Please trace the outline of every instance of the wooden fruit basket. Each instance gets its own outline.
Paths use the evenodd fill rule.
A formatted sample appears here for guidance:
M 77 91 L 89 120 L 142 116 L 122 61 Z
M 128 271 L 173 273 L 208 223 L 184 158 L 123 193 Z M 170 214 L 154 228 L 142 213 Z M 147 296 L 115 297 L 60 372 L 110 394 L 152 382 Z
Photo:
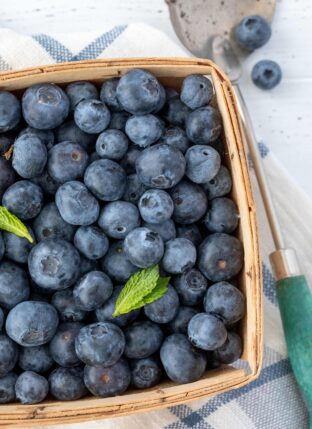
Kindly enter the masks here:
M 179 88 L 183 78 L 192 72 L 211 76 L 216 94 L 216 102 L 223 118 L 224 130 L 223 138 L 227 148 L 227 163 L 232 173 L 233 181 L 232 197 L 237 203 L 240 214 L 240 225 L 237 234 L 244 244 L 245 260 L 244 268 L 240 275 L 240 287 L 246 297 L 247 309 L 246 315 L 240 326 L 244 347 L 242 358 L 249 365 L 249 371 L 228 366 L 207 372 L 200 381 L 183 385 L 177 385 L 168 381 L 147 390 L 131 390 L 120 396 L 109 398 L 98 398 L 90 397 L 70 402 L 61 402 L 50 399 L 37 405 L 22 405 L 16 404 L 0 405 L 0 427 L 60 424 L 107 418 L 176 405 L 185 402 L 215 395 L 244 385 L 255 379 L 260 372 L 262 356 L 262 311 L 261 268 L 255 208 L 247 165 L 246 153 L 233 92 L 229 80 L 217 66 L 208 60 L 167 58 L 163 59 L 148 58 L 140 59 L 125 59 L 101 60 L 67 63 L 43 67 L 38 67 L 12 72 L 0 73 L 0 89 L 18 92 L 36 83 L 48 82 L 62 84 L 78 80 L 88 80 L 100 84 L 103 80 L 122 75 L 130 69 L 136 67 L 147 69 L 156 75 L 163 84 Z

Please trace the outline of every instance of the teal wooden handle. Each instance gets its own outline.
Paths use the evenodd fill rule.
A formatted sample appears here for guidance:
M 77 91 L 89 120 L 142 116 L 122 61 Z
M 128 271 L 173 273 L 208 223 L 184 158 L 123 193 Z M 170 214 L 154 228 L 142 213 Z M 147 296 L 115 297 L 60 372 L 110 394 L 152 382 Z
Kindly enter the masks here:
M 304 276 L 294 276 L 277 281 L 277 294 L 290 361 L 294 374 L 304 396 L 306 401 L 310 416 L 310 427 L 312 428 L 311 422 L 312 418 L 312 294 L 306 279 Z

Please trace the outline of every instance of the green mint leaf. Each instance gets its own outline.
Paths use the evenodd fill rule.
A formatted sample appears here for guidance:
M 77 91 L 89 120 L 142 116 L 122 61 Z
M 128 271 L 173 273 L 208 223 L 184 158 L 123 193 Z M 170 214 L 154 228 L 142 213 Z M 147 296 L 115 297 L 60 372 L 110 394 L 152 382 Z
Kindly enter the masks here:
M 167 292 L 170 279 L 170 277 L 165 277 L 161 278 L 161 276 L 158 280 L 156 287 L 150 293 L 144 297 L 144 305 L 149 304 L 157 300 L 163 296 L 165 292 Z
M 33 243 L 33 239 L 29 233 L 27 227 L 13 214 L 8 211 L 5 207 L 1 206 L 0 207 L 0 229 L 10 232 L 20 237 L 28 239 L 31 243 Z
M 159 277 L 159 270 L 157 264 L 155 266 L 145 269 L 139 271 L 131 276 L 121 291 L 117 299 L 115 306 L 115 310 L 113 314 L 114 318 L 119 315 L 128 313 L 134 309 L 142 307 L 144 304 L 144 297 L 150 293 L 156 287 Z

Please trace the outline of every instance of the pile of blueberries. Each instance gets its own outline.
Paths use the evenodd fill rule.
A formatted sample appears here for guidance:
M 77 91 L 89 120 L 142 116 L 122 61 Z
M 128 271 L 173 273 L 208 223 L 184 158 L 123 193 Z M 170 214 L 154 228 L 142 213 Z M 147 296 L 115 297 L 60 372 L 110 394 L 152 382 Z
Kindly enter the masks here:
M 232 184 L 230 172 L 224 164 L 224 147 L 221 139 L 222 123 L 218 110 L 214 107 L 214 91 L 210 79 L 200 75 L 190 75 L 184 79 L 180 95 L 175 89 L 164 87 L 148 70 L 132 69 L 121 77 L 105 81 L 99 90 L 92 83 L 84 81 L 71 83 L 64 90 L 53 84 L 37 84 L 25 90 L 20 101 L 13 93 L 0 90 L 0 202 L 26 224 L 34 243 L 5 231 L 0 236 L 0 404 L 18 400 L 24 404 L 39 403 L 49 394 L 59 400 L 76 400 L 89 393 L 104 397 L 120 394 L 131 386 L 140 389 L 154 386 L 166 377 L 178 383 L 188 383 L 199 379 L 206 370 L 234 362 L 242 353 L 242 340 L 236 332 L 237 323 L 245 314 L 245 300 L 237 285 L 237 276 L 243 266 L 243 246 L 234 235 L 240 218 L 235 203 L 228 197 Z M 115 302 L 124 284 L 136 271 L 159 264 L 161 275 L 172 277 L 168 290 L 162 297 L 140 309 L 114 317 Z

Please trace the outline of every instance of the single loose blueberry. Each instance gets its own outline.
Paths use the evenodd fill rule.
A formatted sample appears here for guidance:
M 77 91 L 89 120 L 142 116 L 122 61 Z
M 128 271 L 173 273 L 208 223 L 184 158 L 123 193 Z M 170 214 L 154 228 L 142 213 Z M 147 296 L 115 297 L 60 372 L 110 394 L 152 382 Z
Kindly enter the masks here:
M 142 195 L 147 189 L 147 188 L 144 184 L 140 182 L 138 177 L 137 174 L 131 174 L 127 176 L 127 182 L 125 191 L 122 197 L 123 200 L 132 203 L 136 204 L 139 200 Z
M 158 233 L 160 235 L 164 242 L 176 238 L 176 230 L 175 225 L 172 219 L 168 219 L 168 220 L 158 224 L 154 223 L 143 222 L 142 226 L 147 228 L 154 232 Z
M 151 303 L 144 306 L 144 311 L 146 316 L 151 320 L 156 323 L 160 324 L 164 324 L 169 322 L 176 316 L 179 306 L 179 300 L 178 295 L 174 288 L 170 285 L 168 285 L 168 289 L 162 296 L 162 297 L 156 300 Z
M 95 99 L 91 100 L 85 100 L 80 102 L 76 107 L 74 113 L 74 119 L 78 127 L 83 131 L 89 134 L 97 134 L 103 131 L 108 127 L 111 117 L 109 110 L 105 104 L 98 100 Z
M 135 167 L 136 159 L 138 158 L 142 151 L 138 146 L 134 145 L 133 145 L 131 146 L 130 146 L 128 151 L 125 155 L 120 162 L 120 165 L 123 167 L 127 174 L 137 173 L 136 172 L 136 165 Z
M 161 259 L 163 255 L 164 251 L 164 244 L 162 239 L 159 234 L 152 231 L 144 227 L 140 227 L 132 230 L 126 237 L 124 243 L 124 248 L 125 252 L 131 263 L 141 268 L 146 268 L 158 263 Z
M 188 149 L 185 155 L 186 165 L 186 169 L 185 173 L 188 178 L 195 183 L 205 183 L 212 179 L 216 176 L 219 171 L 221 164 L 221 160 L 220 156 L 217 151 L 210 146 L 204 145 L 194 145 Z
M 206 279 L 200 271 L 194 268 L 192 268 L 184 273 L 175 277 L 173 283 L 176 290 L 179 296 L 180 300 L 183 304 L 192 306 L 197 305 L 201 303 L 208 287 L 208 283 Z
M 85 81 L 76 81 L 78 82 L 73 82 L 68 85 L 65 89 L 67 95 L 70 103 L 70 109 L 73 113 L 76 107 L 81 101 L 86 100 L 98 99 L 98 91 L 96 87 L 91 82 Z
M 189 321 L 190 321 L 193 316 L 199 313 L 199 310 L 196 309 L 192 307 L 184 306 L 180 306 L 176 315 L 168 324 L 166 327 L 170 333 L 181 333 L 187 335 L 187 329 Z
M 65 122 L 55 129 L 56 140 L 58 143 L 63 142 L 70 142 L 78 144 L 88 153 L 94 152 L 95 146 L 96 136 L 91 134 L 87 134 L 78 127 L 73 119 L 69 121 Z
M 18 348 L 16 344 L 6 335 L 4 334 L 0 334 L 0 379 L 8 373 L 13 369 L 17 361 L 18 355 Z
M 164 144 L 158 144 L 144 149 L 136 160 L 136 171 L 140 181 L 147 186 L 162 189 L 167 189 L 172 187 L 178 183 L 182 178 L 185 172 L 185 160 L 183 155 L 177 148 Z
M 16 398 L 23 404 L 35 404 L 40 402 L 44 400 L 47 395 L 49 390 L 49 386 L 48 382 L 45 377 L 36 373 L 32 371 L 24 371 L 18 378 L 16 382 L 15 387 Z
M 264 60 L 257 62 L 254 66 L 252 70 L 252 79 L 255 85 L 260 88 L 266 90 L 272 89 L 279 84 L 282 78 L 282 71 L 279 65 L 275 61 L 269 60 Z
M 244 296 L 241 291 L 231 284 L 227 282 L 224 281 L 213 284 L 207 291 L 204 300 L 204 308 L 207 313 L 215 314 L 216 315 L 223 320 L 226 325 L 230 325 L 236 323 L 244 317 L 245 313 L 245 300 Z
M 263 46 L 263 45 L 267 43 L 271 36 L 271 28 L 269 22 L 264 18 L 258 15 L 253 15 L 244 17 L 236 27 L 234 32 L 236 40 L 240 46 L 250 51 L 252 51 Z
M 194 111 L 189 114 L 186 120 L 186 133 L 188 137 L 193 143 L 201 145 L 206 145 L 216 140 L 219 136 L 221 132 L 222 126 L 222 122 L 220 114 L 215 108 L 210 106 L 205 106 L 207 107 L 202 107 Z
M 181 101 L 179 97 L 177 96 L 168 99 L 161 113 L 164 118 L 166 119 L 169 124 L 177 126 L 184 128 L 186 121 L 187 117 L 191 111 L 189 107 Z
M 75 286 L 73 292 L 75 302 L 78 307 L 86 311 L 91 311 L 102 306 L 110 297 L 113 291 L 113 285 L 111 279 L 104 273 L 100 271 L 91 271 L 83 276 L 78 282 Z
M 98 366 L 92 366 L 86 365 L 84 371 L 84 382 L 89 391 L 95 396 L 108 397 L 119 395 L 126 391 L 131 381 L 131 373 L 127 362 L 125 359 L 121 359 L 110 367 Z
M 25 135 L 34 137 L 39 138 L 44 145 L 45 145 L 47 150 L 51 149 L 53 147 L 55 140 L 55 138 L 53 130 L 40 130 L 29 126 L 25 128 L 18 134 L 18 138 Z
M 46 239 L 35 246 L 30 252 L 28 260 L 28 267 L 30 275 L 37 285 L 52 290 L 59 290 L 64 289 L 74 284 L 79 274 L 80 257 L 78 251 L 73 245 L 66 241 L 61 239 Z
M 204 223 L 209 232 L 229 233 L 233 233 L 237 227 L 239 219 L 239 215 L 237 207 L 235 203 L 231 199 L 222 197 L 224 198 L 215 198 L 211 201 L 210 206 L 204 219 Z
M 3 238 L 5 245 L 5 257 L 15 262 L 24 264 L 27 263 L 29 253 L 32 248 L 35 244 L 35 240 L 34 233 L 28 225 L 27 228 L 28 232 L 33 239 L 33 244 L 26 238 L 20 237 L 15 234 L 8 232 L 3 232 Z
M 75 340 L 80 331 L 84 325 L 80 323 L 76 322 L 71 322 L 69 323 L 64 323 L 60 324 L 56 332 L 49 345 L 50 353 L 54 361 L 58 364 L 63 367 L 71 367 L 78 366 L 81 362 L 77 355 L 75 351 Z
M 103 83 L 101 89 L 100 93 L 100 97 L 101 101 L 107 105 L 111 111 L 116 112 L 123 110 L 117 98 L 117 86 L 119 82 L 119 78 L 111 78 L 113 79 L 109 79 Z
M 192 344 L 201 349 L 210 351 L 211 350 L 215 350 L 220 347 L 224 344 L 227 338 L 227 332 L 225 327 L 223 323 L 216 317 L 212 315 L 204 313 L 200 313 L 192 317 L 188 325 L 188 336 Z
M 198 267 L 208 280 L 215 282 L 227 280 L 237 275 L 243 266 L 244 258 L 244 252 L 242 244 L 237 238 L 223 233 L 216 233 L 209 236 L 203 241 L 198 250 Z
M 74 242 L 75 246 L 86 258 L 94 260 L 102 258 L 107 253 L 109 246 L 109 242 L 107 237 L 101 229 L 95 226 L 91 225 L 92 226 L 82 226 L 78 228 L 75 234 L 74 238 Z
M 225 166 L 221 165 L 220 169 L 216 176 L 212 179 L 206 183 L 203 183 L 202 185 L 207 194 L 209 200 L 227 195 L 231 191 L 232 185 L 232 180 L 229 171 Z
M 162 375 L 162 369 L 161 365 L 159 361 L 156 357 L 150 356 L 151 357 L 140 359 L 135 359 L 130 362 L 131 374 L 131 383 L 134 387 L 139 389 L 148 388 L 152 387 L 156 385 L 160 382 Z
M 21 118 L 21 106 L 19 101 L 15 95 L 9 92 L 5 91 L 0 91 L 0 132 L 2 133 L 14 129 L 18 124 Z
M 140 116 L 133 116 L 129 118 L 127 122 L 125 127 L 125 131 L 130 140 L 134 143 L 140 147 L 146 147 L 158 141 L 162 134 L 163 130 L 162 124 L 158 118 L 151 114 Z
M 119 81 L 116 89 L 117 99 L 119 103 L 123 108 L 125 110 L 135 115 L 142 115 L 151 113 L 158 108 L 162 95 L 161 86 L 155 77 L 150 72 L 139 69 L 132 69 L 122 76 Z
M 197 74 L 193 74 L 186 77 L 183 81 L 180 95 L 182 102 L 192 109 L 196 109 L 209 104 L 212 98 L 213 94 L 213 87 L 211 81 L 206 77 L 202 75 Z
M 174 203 L 173 219 L 177 222 L 181 224 L 192 224 L 200 219 L 206 213 L 208 205 L 208 201 L 205 193 L 203 189 L 198 185 L 190 182 L 186 180 L 182 180 L 182 181 L 169 191 L 169 192 Z
M 126 343 L 124 353 L 127 358 L 136 359 L 146 358 L 150 356 L 156 352 L 160 347 L 164 337 L 162 331 L 158 325 L 149 321 L 138 321 L 127 327 L 124 332 L 125 336 Z
M 52 129 L 60 125 L 66 118 L 69 112 L 69 99 L 63 90 L 56 85 L 47 83 L 36 84 L 28 88 L 24 93 L 22 99 L 22 107 L 24 119 L 30 126 L 41 130 Z
M 189 239 L 196 247 L 201 243 L 202 239 L 203 239 L 200 231 L 197 225 L 195 224 L 191 224 L 187 225 L 178 225 L 177 228 L 177 237 Z
M 16 178 L 16 174 L 13 168 L 12 167 L 11 163 L 1 156 L 0 157 L 0 200 L 7 189 L 15 182 Z
M 162 266 L 165 271 L 172 274 L 177 274 L 182 273 L 192 268 L 195 264 L 197 255 L 196 248 L 193 243 L 189 240 L 184 238 L 176 238 L 166 242 L 164 254 L 162 260 Z
M 40 175 L 43 171 L 47 161 L 47 150 L 45 144 L 37 137 L 27 134 L 18 137 L 14 143 L 14 148 L 12 160 L 12 165 L 14 169 L 22 178 L 29 179 Z
M 3 307 L 7 309 L 11 309 L 19 303 L 28 299 L 29 295 L 29 283 L 27 275 L 25 271 L 21 267 L 17 265 L 7 261 L 0 262 L 0 303 Z
M 9 313 L 6 320 L 6 331 L 10 338 L 20 345 L 26 347 L 38 346 L 49 342 L 55 334 L 58 323 L 58 317 L 56 309 L 51 305 L 45 302 L 33 301 L 25 301 L 16 305 Z
M 22 180 L 16 182 L 9 187 L 5 192 L 2 199 L 2 204 L 10 211 L 22 220 L 28 220 L 33 218 L 37 216 L 41 210 L 43 205 L 43 192 L 39 186 L 27 180 Z
M 91 194 L 87 188 L 83 183 L 76 181 L 70 181 L 61 185 L 57 190 L 55 200 L 57 207 L 63 219 L 68 223 L 72 225 L 89 225 L 95 222 L 98 218 L 100 209 L 99 204 L 95 197 Z
M 51 392 L 52 396 L 61 401 L 71 401 L 79 399 L 87 394 L 87 389 L 85 386 L 83 379 L 83 369 L 75 367 L 76 368 L 62 368 L 60 367 L 53 370 L 49 376 L 50 394 Z
M 125 125 L 130 115 L 128 112 L 122 111 L 120 112 L 112 112 L 111 115 L 111 119 L 108 128 L 111 129 L 115 129 L 120 130 L 124 132 L 125 130 Z
M 58 291 L 53 294 L 51 300 L 51 304 L 55 307 L 58 312 L 60 320 L 66 322 L 77 322 L 82 321 L 86 318 L 86 313 L 83 309 L 79 308 L 75 301 L 72 289 L 67 289 L 65 290 Z
M 45 194 L 51 195 L 55 195 L 55 194 L 57 190 L 60 185 L 60 183 L 56 182 L 49 174 L 47 170 L 48 169 L 44 169 L 43 173 L 40 175 L 32 179 L 31 181 L 36 184 L 42 189 Z
M 20 347 L 19 357 L 18 362 L 19 367 L 26 371 L 33 371 L 39 373 L 44 373 L 48 371 L 52 366 L 55 363 L 50 354 L 48 345 L 40 345 L 42 346 L 28 347 Z
M 98 221 L 98 223 L 101 228 L 109 237 L 117 239 L 121 239 L 126 237 L 132 230 L 140 226 L 140 216 L 139 212 L 137 208 L 134 204 L 128 202 L 122 201 L 115 201 L 105 205 L 101 211 Z
M 227 340 L 222 346 L 214 351 L 214 358 L 221 363 L 226 364 L 230 364 L 234 362 L 240 358 L 242 353 L 242 341 L 240 337 L 237 333 L 233 332 L 228 332 Z
M 11 372 L 10 372 L 5 375 L 6 376 L 0 377 L 0 404 L 11 403 L 9 402 L 14 402 L 16 398 L 15 393 L 15 387 L 16 381 L 18 377 L 15 373 Z
M 101 265 L 104 272 L 107 273 L 112 280 L 117 283 L 125 283 L 134 273 L 138 271 L 138 267 L 131 263 L 129 259 L 125 250 L 124 241 L 120 240 L 111 244 L 107 253 L 102 261 Z
M 75 344 L 76 352 L 79 358 L 88 365 L 101 365 L 105 367 L 113 365 L 119 360 L 125 349 L 125 338 L 123 333 L 117 325 L 107 322 L 99 322 L 83 327 L 76 338 Z
M 85 173 L 84 182 L 91 192 L 99 199 L 103 201 L 115 201 L 121 198 L 126 188 L 126 173 L 122 167 L 115 162 L 108 159 L 101 159 L 90 164 Z
M 184 154 L 190 146 L 191 144 L 186 135 L 185 131 L 180 128 L 181 127 L 175 126 L 168 126 L 170 127 L 166 128 L 159 141 L 159 143 L 164 143 L 174 147 L 178 149 Z
M 174 334 L 167 337 L 163 343 L 160 352 L 160 358 L 168 377 L 174 382 L 183 384 L 193 382 L 199 379 L 203 374 L 206 368 L 207 360 L 206 354 L 203 350 L 195 349 L 186 336 L 182 334 Z
M 108 129 L 100 134 L 97 139 L 96 144 L 96 151 L 100 158 L 107 158 L 113 160 L 120 160 L 126 154 L 128 147 L 129 142 L 127 137 L 122 131 L 115 129 Z
M 141 216 L 146 222 L 153 223 L 161 223 L 169 220 L 173 212 L 174 207 L 173 202 L 169 194 L 163 190 L 155 189 L 150 189 L 145 192 L 141 197 L 138 205 Z

